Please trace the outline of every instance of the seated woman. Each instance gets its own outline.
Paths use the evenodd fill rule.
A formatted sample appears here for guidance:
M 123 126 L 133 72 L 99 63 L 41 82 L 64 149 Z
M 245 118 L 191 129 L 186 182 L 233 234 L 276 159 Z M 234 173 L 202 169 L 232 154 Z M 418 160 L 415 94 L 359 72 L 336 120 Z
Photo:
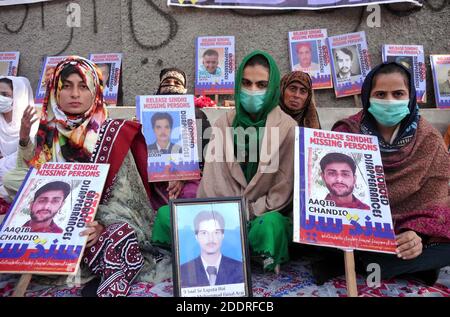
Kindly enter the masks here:
M 280 108 L 297 122 L 298 126 L 303 127 L 317 129 L 321 129 L 320 121 L 317 113 L 313 90 L 312 87 L 312 82 L 309 74 L 299 71 L 294 71 L 287 74 L 281 79 L 280 88 L 281 93 L 280 100 Z
M 35 145 L 29 140 L 29 127 L 35 112 L 29 107 L 22 118 L 18 164 L 24 171 L 29 166 L 39 167 L 46 162 L 78 162 L 109 163 L 110 167 L 99 207 L 95 219 L 82 234 L 88 236 L 83 262 L 96 275 L 100 276 L 99 287 L 95 287 L 97 296 L 105 297 L 116 296 L 126 296 L 130 289 L 130 283 L 140 274 L 153 281 L 155 274 L 156 262 L 152 254 L 153 248 L 148 242 L 152 232 L 153 213 L 149 201 L 149 190 L 147 180 L 147 152 L 144 138 L 141 132 L 141 125 L 132 121 L 107 119 L 107 112 L 104 104 L 101 73 L 95 64 L 83 58 L 74 56 L 66 59 L 59 63 L 52 78 L 47 87 L 47 95 L 43 105 L 42 114 Z M 11 190 L 17 189 L 18 170 L 8 183 L 8 173 L 5 179 L 5 184 Z
M 167 205 L 170 199 L 185 198 L 195 198 L 199 184 L 199 180 L 193 180 L 189 181 L 151 182 L 150 184 L 151 192 L 151 200 L 152 206 L 155 210 L 159 210 L 161 208 L 168 208 Z M 186 86 L 186 76 L 184 72 L 177 68 L 165 68 L 160 73 L 160 83 L 156 95 L 171 95 L 186 94 L 187 91 Z M 195 108 L 196 111 L 197 125 L 201 123 L 202 132 L 203 131 L 210 126 L 204 114 L 200 109 Z M 202 148 L 207 145 L 203 143 Z
M 360 253 L 360 259 L 365 269 L 369 263 L 378 263 L 381 268 L 381 278 L 387 279 L 400 275 L 413 273 L 429 284 L 434 284 L 440 268 L 450 264 L 450 203 L 448 193 L 448 183 L 450 179 L 450 159 L 441 136 L 419 113 L 413 79 L 407 68 L 395 63 L 385 63 L 374 68 L 367 76 L 363 84 L 361 97 L 364 109 L 357 114 L 336 123 L 332 129 L 336 131 L 374 135 L 378 137 L 389 196 L 390 206 L 396 234 L 397 251 L 396 255 L 367 252 Z
M 263 260 L 264 269 L 279 271 L 279 265 L 289 260 L 288 246 L 292 238 L 292 221 L 287 210 L 284 215 L 280 212 L 292 201 L 294 169 L 294 129 L 297 124 L 291 117 L 282 111 L 278 105 L 280 96 L 279 84 L 280 80 L 278 67 L 270 55 L 261 51 L 254 51 L 243 59 L 236 76 L 235 91 L 235 111 L 229 111 L 215 122 L 206 160 L 204 171 L 197 196 L 201 198 L 218 197 L 243 196 L 247 208 L 246 215 L 249 222 L 248 231 L 248 238 L 252 254 Z
M 10 77 L 0 76 L 0 199 L 4 199 L 8 200 L 8 194 L 5 190 L 3 184 L 3 178 L 6 173 L 16 168 L 17 154 L 19 143 L 19 139 L 20 121 L 27 106 L 34 107 L 33 94 L 30 84 L 27 78 L 23 77 Z M 30 133 L 34 136 L 38 127 L 36 123 Z M 0 209 L 0 214 L 2 213 Z

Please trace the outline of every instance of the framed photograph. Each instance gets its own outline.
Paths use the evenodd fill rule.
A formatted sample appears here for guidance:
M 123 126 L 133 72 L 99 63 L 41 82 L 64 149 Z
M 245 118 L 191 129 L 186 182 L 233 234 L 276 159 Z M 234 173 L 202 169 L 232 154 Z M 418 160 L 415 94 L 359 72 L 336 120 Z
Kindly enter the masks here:
M 247 232 L 243 206 L 243 201 L 241 197 L 231 197 L 229 198 L 190 199 L 180 199 L 171 201 L 172 241 L 174 296 L 181 297 L 247 297 L 252 295 L 249 253 L 247 239 Z

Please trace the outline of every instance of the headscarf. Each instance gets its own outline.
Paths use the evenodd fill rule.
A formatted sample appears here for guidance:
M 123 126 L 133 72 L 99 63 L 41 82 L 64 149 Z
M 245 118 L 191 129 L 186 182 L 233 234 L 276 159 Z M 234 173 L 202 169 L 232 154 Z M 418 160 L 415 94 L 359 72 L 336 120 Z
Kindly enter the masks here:
M 280 96 L 280 90 L 279 86 L 280 78 L 280 73 L 277 65 L 271 55 L 263 51 L 256 50 L 245 57 L 240 65 L 236 75 L 235 88 L 235 104 L 236 114 L 232 124 L 233 129 L 241 127 L 245 130 L 250 127 L 254 127 L 254 133 L 249 135 L 250 142 L 244 142 L 244 144 L 238 144 L 238 138 L 236 132 L 234 135 L 234 141 L 235 153 L 240 153 L 245 151 L 246 162 L 242 163 L 241 166 L 248 183 L 257 172 L 260 157 L 259 150 L 257 152 L 257 162 L 247 162 L 247 158 L 249 157 L 250 144 L 256 139 L 258 145 L 260 145 L 263 137 L 259 130 L 259 128 L 265 127 L 267 118 L 269 114 L 278 104 Z M 244 69 L 248 61 L 256 55 L 262 55 L 268 62 L 270 70 L 269 71 L 269 81 L 262 109 L 256 116 L 255 121 L 251 118 L 250 114 L 245 111 L 241 104 L 240 98 L 241 90 L 241 86 Z
M 364 134 L 377 135 L 379 142 L 381 152 L 396 152 L 402 147 L 410 142 L 413 138 L 417 129 L 418 123 L 420 117 L 416 97 L 416 92 L 413 77 L 409 70 L 402 65 L 394 62 L 387 62 L 379 65 L 371 70 L 365 79 L 362 87 L 361 96 L 363 108 L 363 117 L 361 125 L 361 132 Z M 397 136 L 392 144 L 385 142 L 378 129 L 376 120 L 368 110 L 370 105 L 370 94 L 373 87 L 373 82 L 374 78 L 380 70 L 390 64 L 393 64 L 405 70 L 406 74 L 408 75 L 409 87 L 409 102 L 408 106 L 410 113 L 401 121 L 398 135 Z
M 314 93 L 312 87 L 312 82 L 311 77 L 307 73 L 300 71 L 292 71 L 284 76 L 281 80 L 280 87 L 280 108 L 286 113 L 292 117 L 293 119 L 297 121 L 298 125 L 310 128 L 320 129 L 321 128 L 314 97 Z M 302 84 L 308 91 L 308 96 L 306 100 L 303 108 L 294 110 L 287 107 L 284 102 L 285 92 L 289 85 L 295 82 Z
M 77 56 L 70 56 L 58 64 L 52 77 L 47 86 L 47 90 L 42 109 L 42 115 L 36 139 L 36 146 L 35 155 L 29 163 L 38 168 L 44 163 L 48 161 L 66 162 L 89 162 L 96 143 L 100 129 L 107 117 L 107 111 L 105 106 L 103 97 L 102 74 L 98 67 L 92 62 L 84 58 Z M 61 73 L 67 67 L 73 67 L 75 71 L 83 80 L 94 97 L 93 102 L 89 109 L 85 113 L 78 115 L 73 115 L 65 114 L 59 107 L 59 97 L 63 84 Z
M 186 75 L 182 70 L 172 67 L 174 68 L 168 68 L 161 70 L 160 75 L 160 83 L 158 89 L 156 93 L 157 95 L 161 95 L 168 94 L 166 95 L 175 94 L 186 94 L 187 92 L 186 85 L 187 87 Z M 179 80 L 182 83 L 183 87 L 176 86 L 172 85 L 163 85 L 163 81 L 169 78 L 171 78 Z
M 3 115 L 0 115 L 0 152 L 5 156 L 17 151 L 21 121 L 21 119 L 25 110 L 28 105 L 34 107 L 33 92 L 28 79 L 24 77 L 6 76 L 0 76 L 0 79 L 6 78 L 12 81 L 13 91 L 13 107 L 12 120 L 9 124 L 4 118 Z M 30 136 L 34 136 L 37 129 L 37 123 L 32 128 Z

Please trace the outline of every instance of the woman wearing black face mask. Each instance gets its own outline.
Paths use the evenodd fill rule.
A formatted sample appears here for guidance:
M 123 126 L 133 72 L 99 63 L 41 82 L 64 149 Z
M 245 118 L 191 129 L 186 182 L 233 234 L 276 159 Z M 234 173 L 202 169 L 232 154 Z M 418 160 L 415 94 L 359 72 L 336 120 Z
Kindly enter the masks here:
M 406 68 L 396 63 L 384 63 L 373 69 L 365 79 L 362 90 L 363 111 L 349 118 L 338 122 L 332 127 L 335 131 L 373 135 L 378 136 L 396 237 L 397 255 L 391 255 L 372 253 L 361 253 L 361 259 L 364 264 L 377 263 L 381 266 L 382 278 L 389 278 L 406 273 L 417 273 L 428 283 L 432 284 L 436 281 L 439 268 L 450 264 L 450 202 L 448 194 L 448 185 L 450 178 L 450 159 L 440 134 L 423 118 L 419 115 L 419 109 L 416 103 L 416 95 L 412 76 Z

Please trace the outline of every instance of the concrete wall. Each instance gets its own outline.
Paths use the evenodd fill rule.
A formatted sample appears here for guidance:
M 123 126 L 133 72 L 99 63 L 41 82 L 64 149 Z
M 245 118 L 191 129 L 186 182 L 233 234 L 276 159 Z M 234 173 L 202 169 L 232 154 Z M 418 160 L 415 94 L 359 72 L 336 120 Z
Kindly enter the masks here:
M 440 12 L 435 12 L 426 7 L 406 17 L 397 17 L 382 7 L 380 28 L 368 28 L 365 17 L 359 24 L 363 8 L 345 8 L 322 12 L 313 11 L 275 12 L 220 10 L 187 8 L 167 8 L 165 0 L 153 0 L 166 15 L 162 15 L 145 0 L 132 0 L 132 11 L 136 38 L 145 46 L 156 46 L 152 48 L 141 47 L 133 37 L 130 26 L 129 0 L 70 1 L 54 0 L 43 5 L 44 18 L 42 23 L 41 4 L 30 5 L 28 15 L 21 30 L 16 33 L 9 33 L 3 25 L 15 30 L 20 26 L 25 14 L 25 6 L 0 7 L 0 51 L 17 50 L 21 52 L 19 74 L 28 77 L 36 89 L 42 56 L 58 54 L 69 43 L 71 30 L 66 24 L 66 6 L 70 3 L 79 3 L 81 7 L 81 28 L 74 28 L 72 41 L 63 54 L 77 54 L 85 56 L 89 53 L 124 52 L 123 75 L 124 105 L 134 105 L 135 95 L 155 93 L 159 72 L 163 67 L 176 66 L 185 70 L 189 78 L 189 90 L 193 92 L 194 56 L 194 39 L 200 35 L 235 35 L 238 61 L 254 49 L 264 49 L 273 54 L 283 74 L 289 70 L 287 31 L 315 28 L 327 28 L 329 36 L 362 30 L 366 31 L 373 65 L 381 62 L 381 44 L 386 43 L 411 44 L 424 44 L 426 54 L 450 53 L 450 5 L 445 6 Z M 319 107 L 354 107 L 353 97 L 335 99 L 333 90 L 323 90 L 315 93 Z M 435 107 L 431 78 L 431 71 L 428 64 L 428 103 L 422 107 Z M 94 19 L 94 1 L 96 5 L 96 34 Z M 261 16 L 242 16 L 242 14 L 264 14 Z M 169 25 L 173 26 L 171 34 Z

